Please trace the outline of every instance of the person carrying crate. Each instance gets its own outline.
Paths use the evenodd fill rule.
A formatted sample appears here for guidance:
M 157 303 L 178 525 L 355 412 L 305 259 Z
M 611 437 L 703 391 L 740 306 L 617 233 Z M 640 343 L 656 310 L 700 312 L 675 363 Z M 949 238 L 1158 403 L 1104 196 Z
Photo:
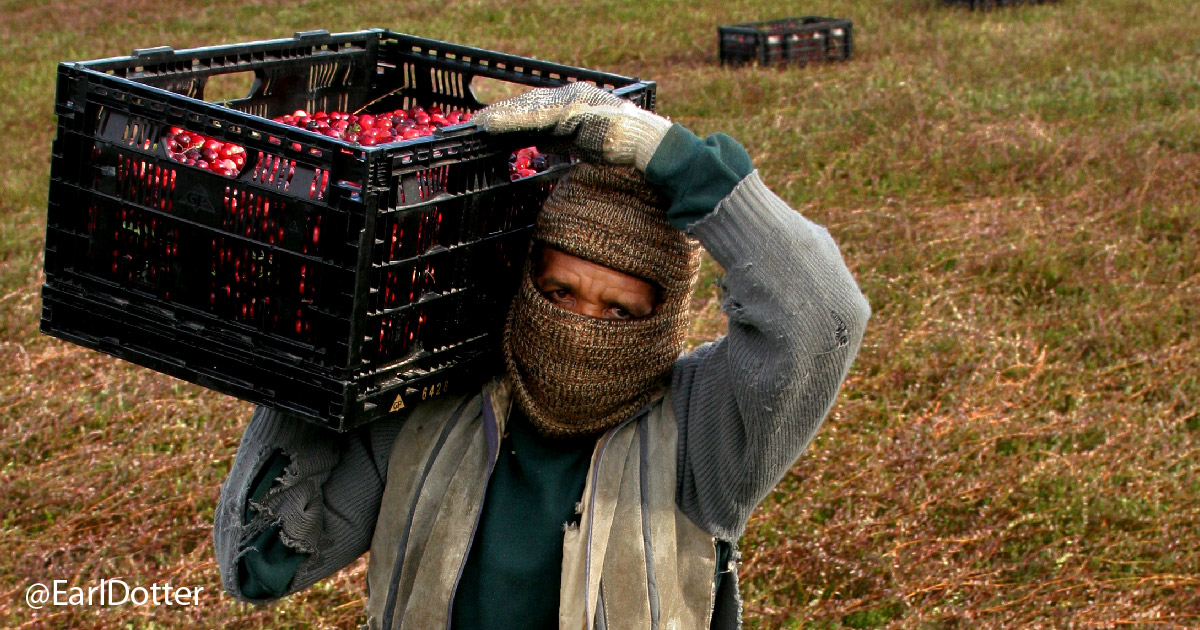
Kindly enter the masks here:
M 348 433 L 339 435 L 269 408 L 256 409 L 220 495 L 213 538 L 224 587 L 235 598 L 261 604 L 304 589 L 369 551 L 367 625 L 372 629 L 593 628 L 738 628 L 741 623 L 735 548 L 752 511 L 803 452 L 828 412 L 861 343 L 870 309 L 827 231 L 804 218 L 763 185 L 744 148 L 723 133 L 704 138 L 584 82 L 536 90 L 482 109 L 473 120 L 488 132 L 537 131 L 570 138 L 586 158 L 551 193 L 536 221 L 534 245 L 504 330 L 505 371 L 474 393 L 432 399 Z M 723 308 L 729 319 L 728 335 L 682 355 L 691 291 L 698 272 L 698 242 L 724 267 Z

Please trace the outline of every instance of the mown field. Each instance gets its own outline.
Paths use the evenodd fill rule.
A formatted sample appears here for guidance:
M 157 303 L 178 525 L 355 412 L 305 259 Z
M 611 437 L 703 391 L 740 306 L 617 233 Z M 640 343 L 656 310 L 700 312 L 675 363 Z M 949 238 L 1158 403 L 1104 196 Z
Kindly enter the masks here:
M 134 47 L 210 45 L 289 36 L 299 30 L 347 31 L 374 26 L 659 81 L 659 110 L 701 134 L 725 131 L 745 144 L 767 183 L 803 214 L 829 227 L 875 310 L 860 354 L 837 404 L 815 442 L 753 517 L 743 542 L 742 589 L 748 628 L 1200 628 L 1200 373 L 1197 368 L 1200 304 L 1200 4 L 1190 0 L 1074 0 L 981 13 L 944 8 L 937 0 L 662 2 L 375 1 L 185 2 L 0 0 L 0 538 L 0 626 L 15 628 L 342 628 L 360 622 L 365 583 L 363 560 L 304 593 L 265 609 L 239 604 L 221 594 L 211 542 L 212 511 L 251 408 L 242 402 L 39 334 L 41 267 L 56 62 L 125 55 Z M 851 18 L 857 37 L 850 63 L 785 69 L 724 69 L 716 63 L 716 25 L 805 14 Z M 62 579 L 87 587 L 102 578 L 204 588 L 198 607 L 26 608 L 23 594 L 31 583 Z M 696 294 L 696 341 L 718 336 L 723 326 L 711 278 Z

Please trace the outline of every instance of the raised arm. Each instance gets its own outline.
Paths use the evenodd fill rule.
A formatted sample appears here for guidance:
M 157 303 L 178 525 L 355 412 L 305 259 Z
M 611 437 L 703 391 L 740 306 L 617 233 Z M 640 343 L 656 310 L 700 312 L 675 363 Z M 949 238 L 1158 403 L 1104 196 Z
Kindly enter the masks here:
M 750 514 L 805 449 L 831 407 L 860 344 L 870 310 L 828 232 L 793 210 L 761 182 L 743 148 L 727 136 L 716 134 L 703 141 L 676 124 L 669 130 L 646 170 L 648 181 L 667 190 L 675 201 L 668 215 L 674 224 L 696 236 L 725 271 L 722 306 L 729 318 L 729 334 L 679 358 L 673 377 L 672 402 L 680 426 L 677 501 L 695 522 L 722 539 L 737 540 Z
M 345 434 L 338 434 L 271 409 L 259 406 L 247 427 L 218 501 L 214 527 L 214 545 L 225 591 L 240 600 L 263 603 L 300 590 L 340 569 L 369 549 L 386 477 L 387 458 L 403 418 L 399 416 L 375 422 Z

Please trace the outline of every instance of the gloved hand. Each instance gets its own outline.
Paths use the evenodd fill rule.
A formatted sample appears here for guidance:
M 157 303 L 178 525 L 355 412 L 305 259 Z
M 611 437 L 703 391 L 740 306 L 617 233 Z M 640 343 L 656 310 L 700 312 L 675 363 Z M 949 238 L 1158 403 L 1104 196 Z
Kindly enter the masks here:
M 492 104 L 474 115 L 471 120 L 489 133 L 502 133 L 518 131 L 545 131 L 558 136 L 573 136 L 574 144 L 582 150 L 586 159 L 617 164 L 632 164 L 643 172 L 671 125 L 667 119 L 645 110 L 587 82 L 580 81 L 558 88 L 538 88 L 512 98 Z

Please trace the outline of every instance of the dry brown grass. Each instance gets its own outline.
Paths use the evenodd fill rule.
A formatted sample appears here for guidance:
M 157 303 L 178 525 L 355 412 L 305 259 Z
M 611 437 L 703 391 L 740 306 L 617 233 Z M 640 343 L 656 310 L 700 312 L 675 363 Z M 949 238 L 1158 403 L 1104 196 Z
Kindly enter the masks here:
M 778 3 L 516 3 L 499 1 L 384 3 L 79 3 L 7 0 L 0 15 L 5 170 L 0 175 L 0 445 L 1 547 L 12 551 L 0 561 L 0 625 L 19 628 L 348 627 L 361 619 L 363 560 L 313 588 L 268 609 L 240 605 L 221 595 L 211 545 L 212 509 L 250 410 L 247 404 L 37 334 L 40 257 L 50 147 L 54 61 L 123 55 L 132 47 L 202 45 L 278 37 L 315 27 L 338 31 L 377 26 L 659 80 L 661 110 L 701 133 L 726 131 L 747 145 L 765 180 L 797 209 L 830 228 L 875 309 L 863 348 L 838 403 L 814 444 L 751 520 L 743 545 L 742 589 L 750 628 L 1200 628 L 1200 481 L 1196 465 L 1200 436 L 1197 318 L 1200 298 L 1200 6 L 1189 0 L 1080 0 L 980 13 L 943 9 L 936 0 L 830 1 L 811 11 L 854 19 L 857 57 L 849 64 L 801 69 L 724 69 L 715 65 L 715 25 L 780 16 Z M 57 578 L 86 586 L 103 577 L 205 588 L 201 607 L 28 610 L 22 601 L 29 583 Z M 723 331 L 711 261 L 695 298 L 694 344 Z

